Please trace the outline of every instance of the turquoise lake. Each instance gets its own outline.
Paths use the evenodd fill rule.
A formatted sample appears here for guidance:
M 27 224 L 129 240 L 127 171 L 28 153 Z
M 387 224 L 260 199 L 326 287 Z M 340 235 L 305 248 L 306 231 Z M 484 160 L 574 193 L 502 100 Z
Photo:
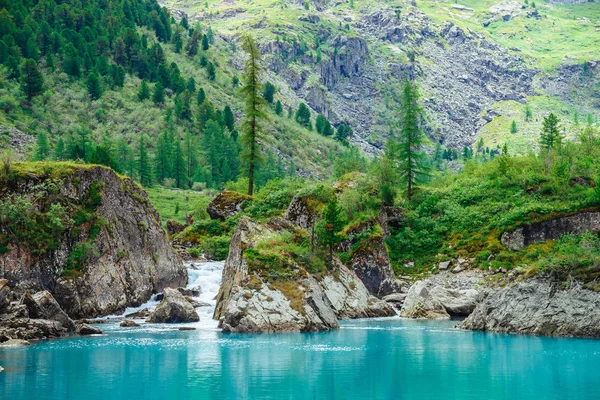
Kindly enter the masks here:
M 543 338 L 461 331 L 452 328 L 456 321 L 434 322 L 392 319 L 344 321 L 340 330 L 325 333 L 264 335 L 224 334 L 214 329 L 179 331 L 164 325 L 130 329 L 120 328 L 117 324 L 101 325 L 107 336 L 63 339 L 41 342 L 24 349 L 0 350 L 0 364 L 7 369 L 0 374 L 0 399 L 14 400 L 27 399 L 163 399 L 528 399 L 600 399 L 600 340 Z

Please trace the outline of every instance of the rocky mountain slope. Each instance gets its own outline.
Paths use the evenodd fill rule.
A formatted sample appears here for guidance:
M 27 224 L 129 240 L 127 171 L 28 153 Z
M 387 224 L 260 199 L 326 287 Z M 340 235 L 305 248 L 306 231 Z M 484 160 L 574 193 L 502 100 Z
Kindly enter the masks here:
M 525 104 L 531 104 L 535 118 L 557 108 L 563 113 L 567 124 L 572 124 L 576 114 L 597 113 L 600 95 L 598 88 L 600 45 L 596 34 L 600 18 L 600 4 L 592 3 L 569 6 L 541 3 L 534 7 L 517 1 L 468 1 L 463 5 L 432 1 L 403 1 L 381 5 L 370 1 L 260 2 L 211 1 L 204 3 L 164 0 L 164 4 L 179 17 L 209 25 L 225 43 L 234 43 L 240 32 L 248 30 L 258 38 L 270 72 L 268 79 L 277 84 L 284 106 L 292 106 L 304 99 L 315 113 L 325 114 L 333 123 L 349 122 L 356 134 L 353 141 L 367 151 L 378 151 L 396 122 L 400 82 L 405 77 L 416 78 L 421 86 L 431 139 L 455 148 L 473 145 L 481 136 L 490 148 L 507 142 L 527 145 L 515 147 L 515 151 L 526 151 L 536 145 L 537 132 L 532 123 L 523 119 Z M 510 119 L 516 119 L 522 127 L 514 137 L 509 134 Z M 236 68 L 240 67 L 240 60 L 234 54 L 229 62 Z
M 148 300 L 152 294 L 166 287 L 186 286 L 187 272 L 178 256 L 174 254 L 161 227 L 159 216 L 147 199 L 145 192 L 128 178 L 120 177 L 108 168 L 61 163 L 16 163 L 0 179 L 0 278 L 5 278 L 17 295 L 44 290 L 49 291 L 69 316 L 75 318 L 99 316 L 119 312 L 130 306 L 138 305 Z

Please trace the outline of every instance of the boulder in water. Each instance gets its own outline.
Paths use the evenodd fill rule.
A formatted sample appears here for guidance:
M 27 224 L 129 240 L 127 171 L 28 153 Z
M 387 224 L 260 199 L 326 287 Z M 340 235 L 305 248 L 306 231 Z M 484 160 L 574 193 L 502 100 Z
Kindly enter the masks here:
M 91 335 L 102 334 L 102 331 L 99 329 L 85 323 L 82 323 L 76 326 L 76 333 L 80 335 Z
M 120 327 L 138 327 L 141 326 L 137 323 L 131 320 L 125 320 L 120 323 Z
M 50 292 L 45 290 L 32 294 L 27 290 L 21 299 L 21 303 L 25 305 L 28 309 L 30 318 L 51 320 L 59 322 L 67 331 L 72 332 L 75 330 L 75 324 L 62 309 Z
M 131 313 L 125 315 L 126 318 L 135 318 L 144 319 L 148 318 L 151 314 L 151 312 L 147 309 L 149 308 L 144 308 L 144 309 Z
M 149 323 L 171 323 L 192 322 L 196 322 L 200 319 L 194 308 L 177 289 L 166 288 L 164 291 L 164 298 L 150 317 Z
M 11 339 L 7 341 L 0 344 L 0 347 L 8 348 L 13 347 L 23 347 L 31 345 L 30 341 L 19 339 Z
M 430 280 L 422 280 L 414 283 L 409 290 L 406 296 L 401 312 L 401 317 L 414 318 L 437 319 L 447 319 L 451 316 L 465 316 L 470 314 L 475 308 L 479 293 L 476 289 L 468 288 L 464 289 L 445 287 Z

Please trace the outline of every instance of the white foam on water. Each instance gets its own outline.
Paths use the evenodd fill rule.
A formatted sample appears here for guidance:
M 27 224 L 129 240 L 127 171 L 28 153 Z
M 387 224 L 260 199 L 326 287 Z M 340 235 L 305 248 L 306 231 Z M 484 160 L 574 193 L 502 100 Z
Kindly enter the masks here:
M 199 295 L 191 298 L 205 305 L 195 309 L 200 317 L 200 322 L 185 324 L 187 326 L 193 327 L 197 329 L 214 330 L 218 329 L 218 321 L 213 320 L 213 313 L 216 306 L 216 302 L 215 298 L 219 290 L 222 278 L 222 273 L 225 262 L 220 261 L 206 262 L 187 263 L 186 266 L 188 270 L 188 283 L 186 288 L 200 291 Z M 114 315 L 105 317 L 105 319 L 123 319 L 127 315 L 145 309 L 153 312 L 160 302 L 156 298 L 154 294 L 149 301 L 137 307 L 129 307 L 120 315 Z M 144 324 L 142 328 L 159 329 L 164 328 L 166 324 Z M 135 319 L 139 323 L 144 323 L 143 319 Z

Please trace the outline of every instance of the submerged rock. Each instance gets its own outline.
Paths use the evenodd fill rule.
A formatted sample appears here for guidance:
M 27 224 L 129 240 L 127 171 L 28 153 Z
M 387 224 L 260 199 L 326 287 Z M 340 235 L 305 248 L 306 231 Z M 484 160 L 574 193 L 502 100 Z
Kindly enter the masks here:
M 120 327 L 138 327 L 141 326 L 137 323 L 131 320 L 125 320 L 120 323 Z
M 464 329 L 550 336 L 600 337 L 600 293 L 585 289 L 578 286 L 568 289 L 564 289 L 559 285 L 538 278 L 523 282 L 519 282 L 510 287 L 498 289 L 490 289 L 481 295 L 481 299 L 474 311 L 458 326 Z
M 82 323 L 76 326 L 76 333 L 80 335 L 91 335 L 102 334 L 101 330 L 90 325 L 86 323 Z
M 199 317 L 192 305 L 177 289 L 166 288 L 164 291 L 164 298 L 150 317 L 149 323 L 169 323 L 192 322 L 199 321 Z

